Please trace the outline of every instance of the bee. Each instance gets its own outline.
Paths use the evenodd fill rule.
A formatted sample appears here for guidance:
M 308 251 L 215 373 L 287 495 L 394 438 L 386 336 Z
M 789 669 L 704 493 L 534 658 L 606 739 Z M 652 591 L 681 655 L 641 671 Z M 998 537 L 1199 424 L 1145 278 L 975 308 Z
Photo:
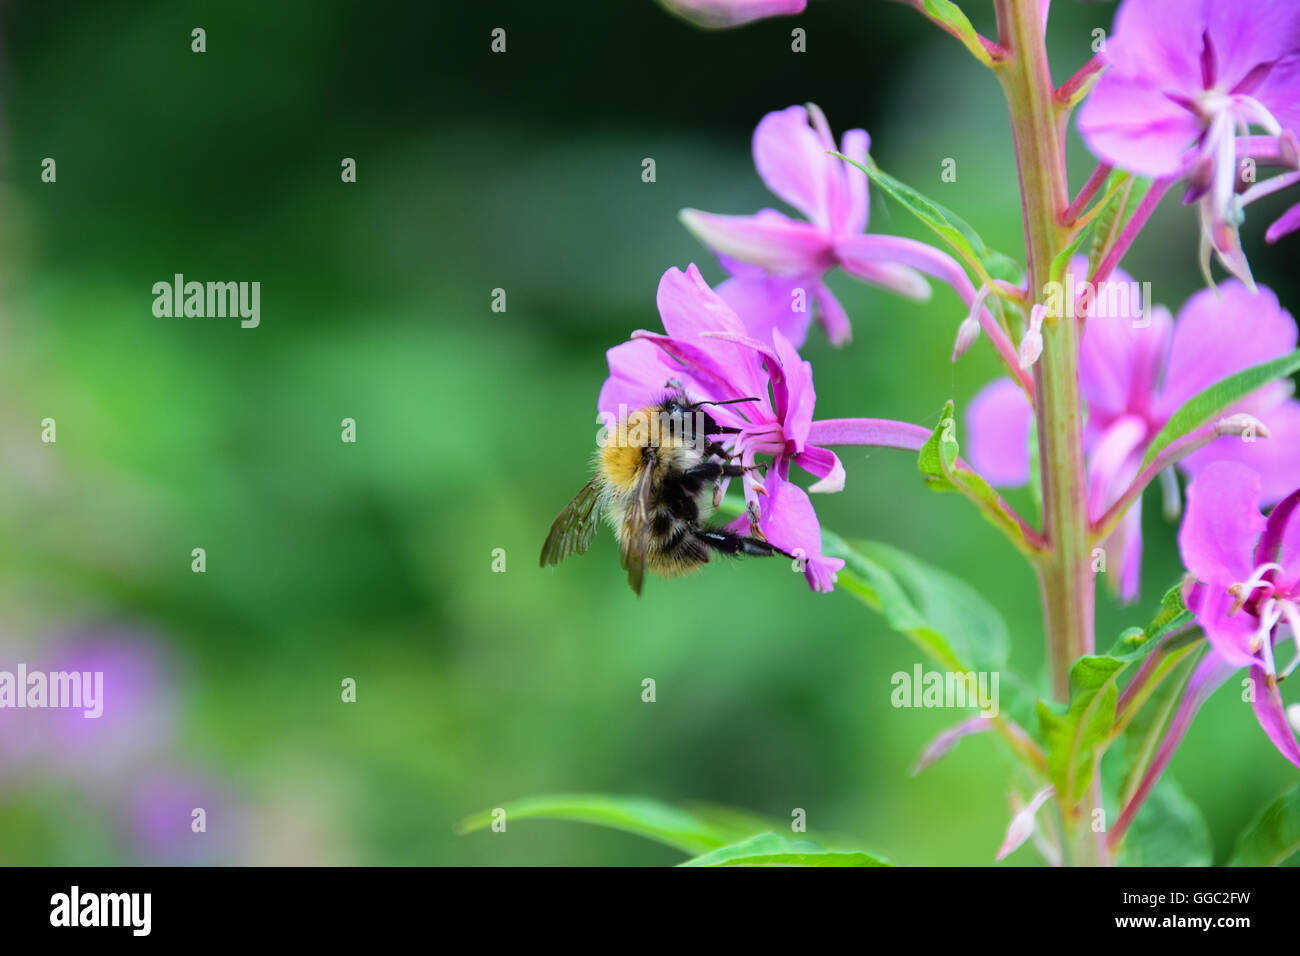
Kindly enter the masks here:
M 596 455 L 596 474 L 554 520 L 541 552 L 540 566 L 554 565 L 589 548 L 601 515 L 611 524 L 620 546 L 620 559 L 632 589 L 639 597 L 646 569 L 667 577 L 690 573 L 708 562 L 713 551 L 728 555 L 791 556 L 758 536 L 746 536 L 701 524 L 701 501 L 708 485 L 761 467 L 736 465 L 724 446 L 708 436 L 738 431 L 719 426 L 703 407 L 734 402 L 693 402 L 676 389 L 656 403 L 630 413 L 604 434 Z M 749 397 L 735 402 L 757 401 Z

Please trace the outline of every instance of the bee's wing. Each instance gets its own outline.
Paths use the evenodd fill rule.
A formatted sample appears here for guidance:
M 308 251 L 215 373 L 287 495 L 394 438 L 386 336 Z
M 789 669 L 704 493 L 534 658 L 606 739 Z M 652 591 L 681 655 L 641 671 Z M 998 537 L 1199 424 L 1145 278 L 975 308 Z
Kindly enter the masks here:
M 593 477 L 556 518 L 552 525 L 541 552 L 540 565 L 544 566 L 557 564 L 569 556 L 585 552 L 589 547 L 599 523 L 599 506 L 601 487 L 598 477 Z
M 628 574 L 628 583 L 637 595 L 641 595 L 647 551 L 650 539 L 650 502 L 654 476 L 655 460 L 654 455 L 648 453 L 631 501 L 625 513 L 621 539 L 621 561 Z

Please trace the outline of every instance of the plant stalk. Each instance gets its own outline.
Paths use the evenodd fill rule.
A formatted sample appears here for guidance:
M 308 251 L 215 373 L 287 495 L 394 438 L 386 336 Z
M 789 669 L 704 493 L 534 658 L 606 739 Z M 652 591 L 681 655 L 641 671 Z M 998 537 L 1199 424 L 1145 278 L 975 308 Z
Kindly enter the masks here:
M 1078 378 L 1079 328 L 1072 316 L 1048 316 L 1042 327 L 1043 351 L 1035 366 L 1036 421 L 1043 506 L 1043 535 L 1049 547 L 1038 561 L 1053 697 L 1065 701 L 1069 693 L 1069 670 L 1074 659 L 1094 651 L 1094 583 L 1087 508 L 1087 478 L 1082 441 L 1082 410 Z M 1043 17 L 1039 0 L 996 0 L 1000 44 L 1009 54 L 994 66 L 1008 101 L 1021 190 L 1030 291 L 1036 302 L 1044 301 L 1047 284 L 1061 277 L 1052 275 L 1053 262 L 1069 243 L 1070 230 L 1061 224 L 1070 202 L 1064 147 L 1066 110 L 1056 101 L 1046 53 Z M 1066 860 L 1073 865 L 1107 863 L 1104 835 L 1091 833 L 1091 808 L 1102 806 L 1096 784 L 1082 807 L 1063 807 L 1067 828 Z

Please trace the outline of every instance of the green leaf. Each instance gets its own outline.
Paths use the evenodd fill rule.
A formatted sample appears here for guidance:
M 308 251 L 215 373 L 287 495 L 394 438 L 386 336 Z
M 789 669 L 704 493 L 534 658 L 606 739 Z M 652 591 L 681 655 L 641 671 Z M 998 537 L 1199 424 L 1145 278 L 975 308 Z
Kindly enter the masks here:
M 1143 469 L 1150 464 L 1158 454 L 1174 442 L 1208 423 L 1221 413 L 1253 392 L 1275 380 L 1292 374 L 1300 369 L 1300 349 L 1283 357 L 1244 370 L 1220 381 L 1190 399 L 1172 415 L 1148 448 L 1142 464 Z
M 1049 276 L 1051 282 L 1060 282 L 1070 262 L 1088 236 L 1091 228 L 1091 224 L 1079 230 L 1073 241 L 1052 260 Z M 1084 277 L 1079 277 L 1080 281 Z
M 1125 836 L 1117 863 L 1123 866 L 1162 867 L 1207 867 L 1212 862 L 1212 845 L 1208 827 L 1201 811 L 1185 794 L 1175 781 L 1165 774 L 1151 791 Z
M 1162 653 L 1162 658 L 1148 678 L 1142 692 L 1142 699 L 1130 702 L 1128 707 L 1138 706 L 1123 732 L 1123 773 L 1118 803 L 1126 804 L 1134 795 L 1164 736 L 1167 727 L 1178 707 L 1204 647 L 1203 641 L 1201 646 L 1191 644 Z
M 1167 591 L 1162 598 L 1159 612 L 1146 628 L 1131 628 L 1119 636 L 1106 655 L 1128 664 L 1146 656 L 1162 638 L 1171 632 L 1191 623 L 1193 616 L 1184 603 L 1181 582 Z
M 978 592 L 956 577 L 885 544 L 861 541 L 851 546 L 836 535 L 823 530 L 823 553 L 845 559 L 846 567 L 839 572 L 838 584 L 884 616 L 889 626 L 903 634 L 942 668 L 955 672 L 1000 671 L 1005 665 L 1009 644 L 1008 633 L 1000 615 Z
M 808 839 L 796 839 L 772 832 L 766 832 L 695 857 L 680 866 L 793 866 L 866 867 L 889 866 L 887 862 L 879 857 L 861 850 L 829 850 Z
M 1120 235 L 1152 185 L 1150 180 L 1135 179 L 1128 173 L 1115 169 L 1108 178 L 1103 195 L 1107 196 L 1106 205 L 1095 221 L 1092 244 L 1089 255 L 1089 274 L 1094 275 L 1101 260 L 1108 251 L 1110 240 Z M 1125 180 L 1132 180 L 1131 188 Z
M 954 402 L 949 400 L 942 411 L 939 422 L 919 452 L 918 467 L 927 486 L 939 490 L 957 490 L 956 486 L 949 476 L 958 451 L 958 445 L 955 438 Z
M 1114 720 L 1118 694 L 1117 679 L 1124 662 L 1105 656 L 1085 656 L 1075 662 L 1069 674 L 1070 700 L 1065 714 L 1058 714 L 1045 702 L 1040 700 L 1038 706 L 1039 723 L 1046 743 L 1049 776 L 1056 787 L 1059 798 L 1065 806 L 1073 806 L 1083 797 L 1092 781 L 1096 758 L 1109 736 Z
M 753 832 L 722 820 L 718 813 L 711 820 L 652 799 L 594 794 L 569 794 L 530 797 L 504 805 L 506 825 L 518 820 L 548 818 L 599 825 L 635 834 L 671 846 L 688 854 L 702 854 L 733 843 Z M 457 833 L 464 834 L 489 827 L 494 820 L 493 811 L 488 810 L 466 818 L 455 827 Z
M 927 486 L 936 491 L 959 491 L 975 503 L 983 517 L 1006 534 L 1011 541 L 1023 550 L 1030 548 L 1020 523 L 1007 504 L 984 478 L 967 468 L 957 460 L 959 447 L 955 437 L 954 403 L 950 400 L 946 403 L 937 426 L 919 452 L 918 467 Z
M 1230 866 L 1277 866 L 1300 850 L 1300 787 L 1295 787 L 1268 806 L 1262 813 L 1239 837 L 1234 854 L 1229 862 Z
M 992 58 L 981 42 L 977 32 L 964 12 L 950 0 L 924 0 L 924 11 L 935 21 L 947 29 L 962 42 L 977 60 L 987 66 L 992 66 Z
M 989 248 L 978 234 L 964 219 L 910 187 L 886 173 L 868 156 L 865 164 L 859 163 L 846 156 L 834 154 L 863 170 L 875 185 L 902 205 L 918 219 L 951 245 L 983 281 L 993 278 L 1014 282 L 1019 282 L 1021 270 L 1014 260 Z

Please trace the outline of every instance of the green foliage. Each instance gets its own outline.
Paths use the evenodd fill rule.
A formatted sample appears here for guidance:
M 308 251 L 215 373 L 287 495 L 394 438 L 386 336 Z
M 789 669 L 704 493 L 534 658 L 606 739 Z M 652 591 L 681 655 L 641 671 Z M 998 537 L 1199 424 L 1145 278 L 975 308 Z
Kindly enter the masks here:
M 810 866 L 833 867 L 876 867 L 889 865 L 885 860 L 864 851 L 829 850 L 808 839 L 796 839 L 772 832 L 766 832 L 698 856 L 680 865 L 685 866 Z
M 1093 779 L 1095 759 L 1108 737 L 1113 724 L 1118 693 L 1117 678 L 1125 664 L 1107 656 L 1086 656 L 1075 662 L 1070 671 L 1070 702 L 1064 714 L 1057 714 L 1047 702 L 1040 701 L 1038 707 L 1039 724 L 1046 744 L 1049 775 L 1057 790 L 1058 797 L 1064 805 L 1072 806 L 1082 799 Z
M 1231 866 L 1277 866 L 1300 850 L 1300 787 L 1295 787 L 1269 805 L 1241 834 L 1230 862 Z
M 1253 392 L 1275 380 L 1292 374 L 1300 369 L 1300 349 L 1283 357 L 1248 368 L 1222 380 L 1192 397 L 1173 414 L 1150 444 L 1143 461 L 1144 468 L 1153 462 L 1159 453 L 1176 441 L 1210 422 L 1217 416 Z
M 1186 795 L 1178 784 L 1166 773 L 1149 793 L 1141 809 L 1125 835 L 1117 863 L 1124 866 L 1167 867 L 1208 867 L 1212 860 L 1212 847 L 1209 829 L 1200 810 Z
M 1119 636 L 1109 650 L 1107 656 L 1126 663 L 1136 661 L 1146 656 L 1164 636 L 1191 623 L 1193 616 L 1184 603 L 1181 583 L 1171 588 L 1163 595 L 1157 616 L 1144 628 L 1131 628 Z
M 844 559 L 847 565 L 839 574 L 838 584 L 884 616 L 891 627 L 908 637 L 929 658 L 946 669 L 958 672 L 1001 669 L 1005 665 L 1009 643 L 1006 627 L 999 613 L 962 580 L 888 545 L 874 542 L 849 543 L 823 530 L 823 548 L 826 554 Z
M 702 854 L 730 845 L 753 831 L 741 831 L 732 824 L 685 811 L 653 799 L 595 794 L 538 795 L 503 805 L 506 824 L 523 819 L 554 819 L 593 824 L 629 832 L 667 845 L 691 854 Z M 494 818 L 492 810 L 486 810 L 464 819 L 456 827 L 457 833 L 466 834 L 491 826 Z
M 586 794 L 536 796 L 504 805 L 506 826 L 519 819 L 554 819 L 594 824 L 638 835 L 693 855 L 683 866 L 789 865 L 794 866 L 888 866 L 880 857 L 861 850 L 827 849 L 807 838 L 795 839 L 764 829 L 768 824 L 743 811 L 702 805 L 687 811 L 649 798 Z M 494 810 L 486 810 L 468 817 L 457 825 L 456 832 L 466 834 L 489 827 L 494 819 Z
M 924 0 L 924 10 L 935 22 L 941 25 L 961 41 L 978 61 L 987 66 L 991 66 L 993 62 L 991 56 L 980 41 L 979 35 L 964 12 L 951 0 Z
M 1017 283 L 1021 274 L 1018 264 L 1009 257 L 988 247 L 976 231 L 961 217 L 880 169 L 869 156 L 865 164 L 860 164 L 846 156 L 836 153 L 841 158 L 863 170 L 874 185 L 893 198 L 952 247 L 958 254 L 977 274 L 983 283 L 995 278 Z
M 959 491 L 973 501 L 987 521 L 999 528 L 1015 545 L 1025 551 L 1029 545 L 1019 523 L 1007 504 L 984 478 L 968 468 L 957 459 L 959 447 L 955 437 L 954 401 L 949 400 L 941 413 L 940 421 L 920 451 L 918 458 L 918 467 L 928 488 L 940 491 Z
M 1039 724 L 1047 745 L 1049 773 L 1064 803 L 1071 806 L 1082 798 L 1092 780 L 1096 758 L 1108 745 L 1113 735 L 1119 691 L 1118 679 L 1128 665 L 1142 660 L 1153 651 L 1164 637 L 1189 622 L 1192 616 L 1183 603 L 1180 585 L 1166 591 L 1157 615 L 1146 628 L 1131 628 L 1119 636 L 1106 655 L 1086 655 L 1075 662 L 1070 671 L 1070 701 L 1064 713 L 1059 713 L 1048 703 L 1040 701 L 1038 707 Z
M 1112 240 L 1120 235 L 1150 188 L 1152 181 L 1133 178 L 1131 174 L 1115 169 L 1107 179 L 1103 194 L 1105 206 L 1096 218 L 1089 258 L 1089 273 L 1094 274 L 1101 260 L 1109 250 Z

